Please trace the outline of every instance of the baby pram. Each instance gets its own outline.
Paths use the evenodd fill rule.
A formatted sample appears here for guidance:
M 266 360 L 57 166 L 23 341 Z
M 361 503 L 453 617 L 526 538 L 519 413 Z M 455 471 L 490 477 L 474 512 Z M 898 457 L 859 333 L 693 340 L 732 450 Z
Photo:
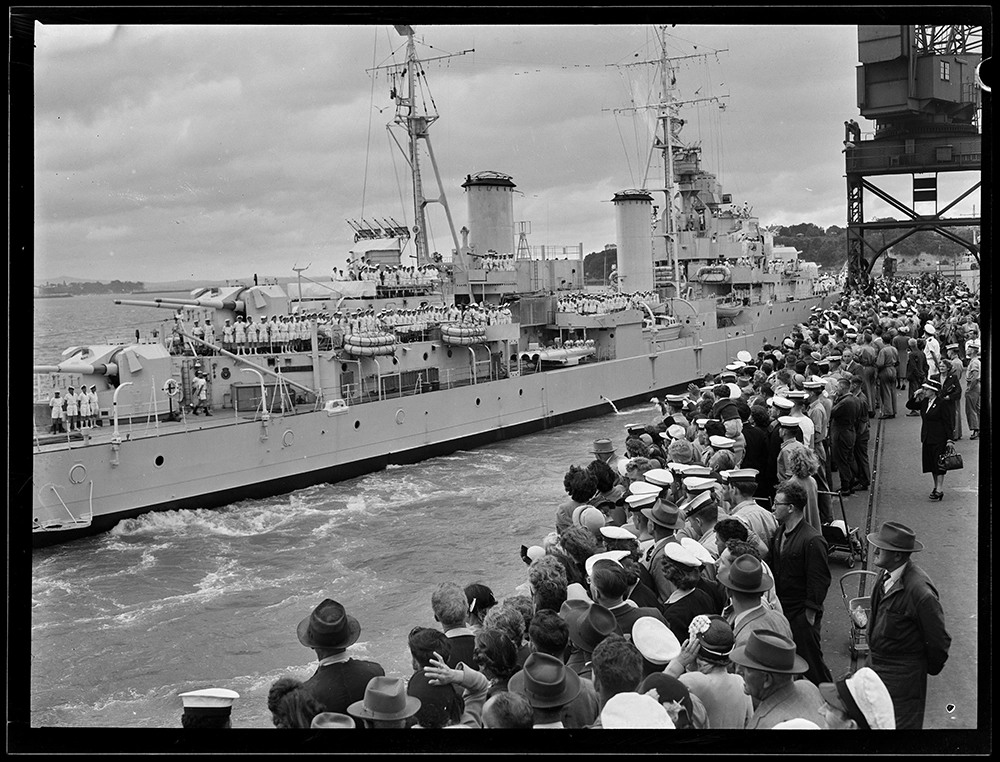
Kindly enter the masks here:
M 839 500 L 841 514 L 841 518 L 822 525 L 822 534 L 828 545 L 828 557 L 837 552 L 848 553 L 848 568 L 854 568 L 856 557 L 864 562 L 864 548 L 858 533 L 857 527 L 848 527 L 842 496 L 839 492 L 820 491 L 819 494 L 834 496 Z
M 878 576 L 876 572 L 864 570 L 846 572 L 840 579 L 840 585 L 851 625 L 849 648 L 852 659 L 867 655 L 869 648 L 867 640 L 867 627 L 871 612 L 871 590 Z M 857 595 L 851 596 L 847 588 L 857 591 Z M 849 580 L 854 580 L 848 585 L 844 584 Z M 863 596 L 864 591 L 869 594 Z

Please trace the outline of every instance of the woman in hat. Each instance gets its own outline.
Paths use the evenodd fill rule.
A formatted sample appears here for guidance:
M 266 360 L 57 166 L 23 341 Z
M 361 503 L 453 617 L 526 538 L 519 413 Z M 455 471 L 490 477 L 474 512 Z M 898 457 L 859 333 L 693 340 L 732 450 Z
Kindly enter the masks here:
M 752 701 L 746 692 L 743 678 L 730 670 L 732 665 L 729 657 L 735 642 L 732 626 L 720 615 L 705 616 L 694 617 L 689 628 L 689 638 L 683 645 L 681 654 L 670 663 L 665 671 L 669 675 L 677 677 L 693 695 L 698 697 L 705 708 L 709 729 L 744 729 L 753 711 Z
M 673 676 L 662 673 L 657 673 L 644 678 L 636 689 L 636 694 L 653 696 L 666 709 L 675 728 L 680 730 L 689 729 L 703 730 L 711 727 L 706 708 L 698 697 L 691 692 L 685 684 Z
M 922 419 L 920 436 L 922 447 L 922 473 L 932 473 L 933 487 L 929 497 L 932 501 L 940 501 L 943 497 L 943 486 L 945 471 L 940 468 L 939 460 L 950 442 L 954 427 L 949 406 L 940 399 L 941 383 L 934 380 L 928 380 L 921 387 L 914 399 L 906 402 L 907 409 L 918 411 Z
M 680 543 L 667 543 L 660 561 L 663 566 L 666 578 L 674 585 L 675 589 L 663 603 L 662 610 L 667 624 L 680 643 L 687 639 L 689 625 L 696 616 L 721 613 L 718 602 L 704 585 L 698 584 L 702 577 L 702 562 L 689 550 Z

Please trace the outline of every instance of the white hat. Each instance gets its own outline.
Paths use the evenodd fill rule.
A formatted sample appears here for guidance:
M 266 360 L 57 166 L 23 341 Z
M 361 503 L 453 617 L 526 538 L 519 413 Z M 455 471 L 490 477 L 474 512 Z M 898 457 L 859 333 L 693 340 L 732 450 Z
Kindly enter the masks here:
M 643 474 L 643 479 L 650 484 L 661 488 L 669 485 L 673 483 L 673 475 L 668 469 L 651 469 Z
M 742 395 L 742 390 L 737 384 L 733 383 L 727 383 L 726 386 L 728 386 L 730 390 L 730 399 L 739 399 Z
M 311 722 L 310 728 L 327 729 L 352 729 L 356 727 L 355 721 L 349 715 L 331 712 L 323 712 L 315 716 Z
M 794 406 L 794 403 L 790 400 L 781 396 L 776 396 L 766 401 L 772 406 L 787 410 L 791 410 Z
M 634 621 L 631 632 L 632 642 L 646 660 L 655 665 L 665 665 L 681 653 L 681 645 L 676 636 L 664 622 L 649 616 L 643 616 Z
M 659 494 L 661 488 L 655 484 L 645 481 L 633 481 L 628 488 L 631 495 L 650 494 Z
M 720 475 L 725 483 L 726 482 L 736 479 L 737 480 L 743 479 L 756 480 L 760 472 L 756 469 L 752 468 L 742 468 L 738 469 L 735 469 L 720 471 Z
M 686 430 L 685 427 L 679 424 L 671 424 L 665 433 L 672 439 L 678 439 L 685 438 L 686 434 Z
M 231 690 L 218 688 L 208 688 L 179 694 L 186 712 L 190 714 L 208 713 L 213 714 L 224 714 L 231 710 L 233 703 L 240 695 L 236 692 Z
M 685 464 L 672 461 L 667 463 L 667 468 L 671 471 L 679 474 L 683 474 L 692 464 Z
M 588 529 L 592 532 L 597 531 L 606 524 L 606 516 L 597 508 L 589 505 L 584 508 L 579 517 L 579 521 L 580 525 Z
M 696 568 L 702 566 L 702 562 L 693 552 L 682 545 L 678 542 L 668 542 L 664 547 L 664 554 L 672 560 L 683 565 Z
M 637 539 L 635 535 L 623 527 L 619 526 L 607 525 L 599 529 L 600 533 L 606 538 L 614 540 L 620 540 Z
M 578 600 L 585 601 L 589 604 L 594 602 L 590 598 L 586 589 L 581 583 L 574 582 L 567 585 L 567 600 Z
M 792 416 L 781 416 L 777 419 L 780 427 L 791 428 L 799 428 L 800 424 L 800 419 Z
M 927 323 L 924 327 L 924 331 L 932 335 L 936 333 L 936 329 L 933 324 Z
M 689 537 L 682 537 L 680 541 L 681 546 L 686 549 L 700 561 L 704 565 L 714 565 L 716 560 L 709 550 L 699 542 Z
M 655 503 L 659 494 L 659 490 L 654 493 L 642 493 L 630 495 L 625 498 L 625 500 L 629 507 L 635 510 L 651 505 Z
M 620 476 L 626 476 L 627 467 L 630 460 L 630 458 L 622 457 L 617 460 L 615 467 Z
M 704 429 L 709 419 L 707 418 L 699 418 L 694 421 L 698 428 Z
M 596 554 L 589 556 L 585 561 L 585 569 L 588 576 L 592 574 L 593 568 L 596 562 L 604 560 L 611 561 L 619 565 L 621 560 L 625 557 L 630 555 L 630 551 L 626 550 L 614 550 Z
M 696 492 L 707 491 L 714 488 L 718 484 L 717 480 L 707 477 L 692 476 L 686 477 L 682 480 L 684 488 L 690 492 Z
M 719 435 L 713 435 L 709 437 L 710 446 L 717 450 L 721 449 L 732 450 L 735 444 L 735 440 L 731 439 L 731 438 Z
M 822 729 L 815 722 L 802 718 L 796 718 L 794 719 L 782 721 L 774 725 L 771 729 L 788 729 L 792 730 L 809 729 Z
M 733 364 L 726 365 L 725 368 L 728 371 L 734 372 L 740 370 L 746 363 L 735 364 L 737 363 L 731 363 Z
M 624 692 L 615 695 L 607 701 L 600 715 L 601 727 L 608 729 L 674 729 L 674 724 L 664 706 L 650 696 L 631 692 Z
M 737 353 L 737 359 L 745 363 L 749 363 L 752 359 L 752 355 L 747 350 L 742 350 Z
M 534 545 L 527 548 L 526 554 L 530 561 L 533 562 L 547 553 L 542 546 Z
M 833 683 L 820 683 L 819 688 L 824 700 L 831 705 L 844 709 L 848 717 L 859 711 L 870 729 L 895 729 L 894 705 L 888 690 L 878 674 L 868 667 L 863 667 L 845 681 Z M 853 717 L 856 722 L 860 718 Z M 848 694 L 844 695 L 844 688 Z

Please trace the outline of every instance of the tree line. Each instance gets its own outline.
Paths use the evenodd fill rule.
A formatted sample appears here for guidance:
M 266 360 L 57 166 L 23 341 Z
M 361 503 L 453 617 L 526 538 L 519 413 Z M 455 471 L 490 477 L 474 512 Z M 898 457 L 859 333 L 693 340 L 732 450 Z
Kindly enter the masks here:
M 109 283 L 93 282 L 64 282 L 57 284 L 48 283 L 40 287 L 41 293 L 68 293 L 73 295 L 96 294 L 129 294 L 135 291 L 144 290 L 144 282 L 113 280 Z

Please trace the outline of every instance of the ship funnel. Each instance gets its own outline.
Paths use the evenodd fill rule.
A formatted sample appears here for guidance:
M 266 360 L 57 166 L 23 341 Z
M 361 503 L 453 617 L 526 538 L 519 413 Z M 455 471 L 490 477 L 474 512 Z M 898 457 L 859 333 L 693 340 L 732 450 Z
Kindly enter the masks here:
M 469 245 L 473 248 L 476 254 L 483 255 L 491 249 L 499 254 L 515 254 L 515 232 L 513 208 L 513 193 L 516 186 L 509 175 L 491 171 L 485 171 L 472 175 L 468 175 L 462 186 L 466 191 L 468 204 Z
M 613 200 L 616 210 L 617 267 L 621 291 L 627 292 L 652 291 L 654 287 L 654 276 L 652 256 L 652 197 L 648 192 L 641 190 L 624 190 L 615 194 Z

